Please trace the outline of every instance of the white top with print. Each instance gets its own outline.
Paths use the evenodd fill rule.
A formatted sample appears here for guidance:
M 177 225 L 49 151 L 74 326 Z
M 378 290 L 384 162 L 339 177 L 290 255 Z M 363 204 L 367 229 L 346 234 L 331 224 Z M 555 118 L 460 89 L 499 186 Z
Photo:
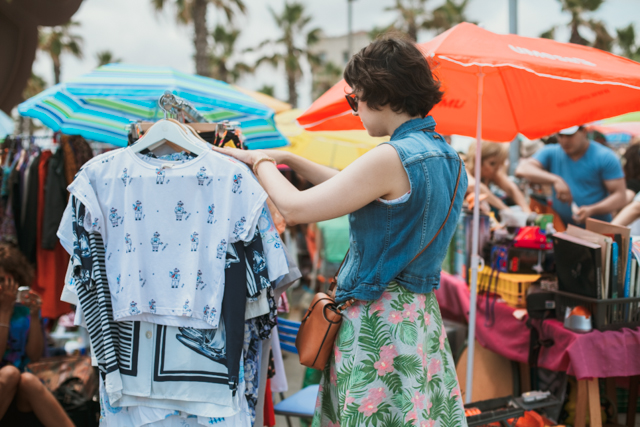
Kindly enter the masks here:
M 106 248 L 106 264 L 115 320 L 140 320 L 172 326 L 188 326 L 202 329 L 218 327 L 224 286 L 224 274 L 226 246 L 239 240 L 246 241 L 251 239 L 262 213 L 267 195 L 254 178 L 247 176 L 247 169 L 231 158 L 209 150 L 192 160 L 174 162 L 146 157 L 128 148 L 85 165 L 67 189 L 86 206 L 87 214 L 83 221 L 85 228 L 102 234 Z

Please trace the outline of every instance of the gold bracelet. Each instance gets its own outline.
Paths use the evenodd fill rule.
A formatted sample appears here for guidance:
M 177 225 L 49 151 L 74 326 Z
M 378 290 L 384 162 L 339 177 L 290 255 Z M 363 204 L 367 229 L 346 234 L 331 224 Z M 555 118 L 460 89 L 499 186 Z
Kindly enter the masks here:
M 271 162 L 275 165 L 273 166 L 277 166 L 277 164 L 276 160 L 270 157 L 264 156 L 266 157 L 262 157 L 259 159 L 254 163 L 252 168 L 254 173 L 256 176 L 258 175 L 257 170 L 258 165 L 262 162 L 267 161 Z

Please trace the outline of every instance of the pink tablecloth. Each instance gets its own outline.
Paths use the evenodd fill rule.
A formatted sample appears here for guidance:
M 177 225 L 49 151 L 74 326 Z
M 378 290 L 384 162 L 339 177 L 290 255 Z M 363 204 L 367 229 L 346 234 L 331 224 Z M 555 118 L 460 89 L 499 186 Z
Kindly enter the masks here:
M 553 319 L 544 321 L 542 339 L 551 338 L 556 342 L 551 348 L 543 348 L 540 354 L 539 366 L 550 370 L 563 371 L 580 379 L 591 378 L 622 377 L 640 375 L 640 328 L 601 332 L 595 330 L 587 334 L 578 334 L 565 329 L 560 321 Z M 524 320 L 520 321 L 513 316 L 514 309 L 501 302 L 495 303 L 495 324 L 487 327 L 485 313 L 485 298 L 479 295 L 477 312 L 476 335 L 477 341 L 484 347 L 514 361 L 526 363 L 528 359 L 529 343 L 529 331 Z M 442 272 L 440 289 L 436 293 L 443 317 L 467 323 L 469 316 L 469 289 L 463 280 Z

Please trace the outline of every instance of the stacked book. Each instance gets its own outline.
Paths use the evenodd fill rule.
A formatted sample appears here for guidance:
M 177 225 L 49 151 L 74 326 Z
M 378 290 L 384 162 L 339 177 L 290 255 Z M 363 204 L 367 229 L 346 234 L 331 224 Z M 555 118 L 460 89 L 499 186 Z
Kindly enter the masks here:
M 559 290 L 597 299 L 610 299 L 640 296 L 640 235 L 635 243 L 628 227 L 619 226 L 593 219 L 587 219 L 586 229 L 570 225 L 565 232 L 553 234 L 553 239 Z

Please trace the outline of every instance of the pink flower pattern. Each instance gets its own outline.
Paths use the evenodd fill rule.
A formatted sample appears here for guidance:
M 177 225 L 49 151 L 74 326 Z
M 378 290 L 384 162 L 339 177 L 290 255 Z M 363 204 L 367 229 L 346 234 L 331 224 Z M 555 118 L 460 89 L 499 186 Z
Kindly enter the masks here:
M 434 375 L 440 372 L 441 366 L 441 361 L 438 359 L 433 358 L 430 362 L 428 368 L 428 381 L 430 381 Z
M 420 410 L 424 408 L 424 401 L 426 396 L 416 391 L 414 394 L 414 397 L 412 397 L 411 402 L 412 402 L 414 406 L 414 410 Z
M 441 328 L 441 333 L 439 339 L 440 345 L 440 349 L 441 351 L 444 350 L 445 346 L 445 341 L 447 337 L 446 332 L 444 325 Z
M 359 412 L 364 413 L 365 416 L 370 417 L 374 413 L 378 411 L 378 405 L 383 401 L 386 395 L 381 387 L 376 389 L 371 389 L 368 394 L 367 398 L 363 399 L 361 406 L 358 409 Z
M 429 326 L 430 326 L 431 322 L 431 317 L 429 313 L 425 312 L 424 315 L 424 320 L 426 325 Z
M 406 303 L 403 305 L 404 309 L 402 313 L 403 318 L 407 319 L 411 322 L 415 322 L 418 316 L 415 303 L 413 304 L 406 304 Z
M 374 368 L 377 369 L 377 372 L 379 376 L 383 376 L 394 371 L 393 361 L 392 360 L 384 359 L 380 359 L 380 360 L 374 363 Z
M 446 330 L 441 327 L 440 315 L 434 300 L 435 294 L 413 294 L 393 282 L 377 301 L 359 302 L 345 312 L 345 317 L 353 327 L 356 339 L 348 346 L 334 347 L 334 356 L 326 370 L 321 383 L 314 424 L 329 427 L 340 427 L 344 422 L 345 412 L 357 409 L 359 416 L 367 418 L 364 424 L 376 425 L 390 416 L 399 417 L 407 426 L 420 427 L 435 427 L 444 421 L 437 416 L 429 396 L 435 393 L 450 397 L 456 402 L 456 410 L 464 417 L 460 390 L 457 385 L 450 387 L 442 381 L 430 383 L 429 394 L 423 393 L 419 379 L 425 376 L 428 382 L 441 375 L 445 365 L 452 365 L 453 361 L 446 345 Z M 403 413 L 391 399 L 394 395 L 386 384 L 390 378 L 401 381 L 403 393 L 407 393 L 408 407 Z M 414 323 L 418 332 L 415 345 L 408 345 L 400 340 L 399 329 L 394 327 L 405 320 Z M 365 384 L 357 381 L 349 385 L 348 391 L 341 382 L 342 376 L 338 377 L 337 372 L 344 373 L 347 379 L 357 370 L 367 374 L 375 375 L 374 380 Z M 416 371 L 410 374 L 398 369 L 399 358 L 417 354 L 421 363 L 415 366 Z M 430 353 L 431 345 L 427 346 L 432 336 L 438 338 L 434 353 Z M 370 347 L 361 347 L 365 338 Z M 329 412 L 325 412 L 327 407 L 334 408 Z M 371 349 L 372 344 L 378 351 Z
M 394 311 L 391 311 L 388 317 L 388 321 L 395 325 L 396 325 L 402 321 L 402 313 L 399 311 Z
M 376 301 L 370 306 L 370 312 L 372 313 L 377 312 L 378 316 L 380 317 L 385 310 L 384 306 L 384 302 L 380 299 Z
M 419 308 L 421 309 L 425 309 L 426 295 L 422 294 L 417 295 L 417 297 L 419 304 Z

